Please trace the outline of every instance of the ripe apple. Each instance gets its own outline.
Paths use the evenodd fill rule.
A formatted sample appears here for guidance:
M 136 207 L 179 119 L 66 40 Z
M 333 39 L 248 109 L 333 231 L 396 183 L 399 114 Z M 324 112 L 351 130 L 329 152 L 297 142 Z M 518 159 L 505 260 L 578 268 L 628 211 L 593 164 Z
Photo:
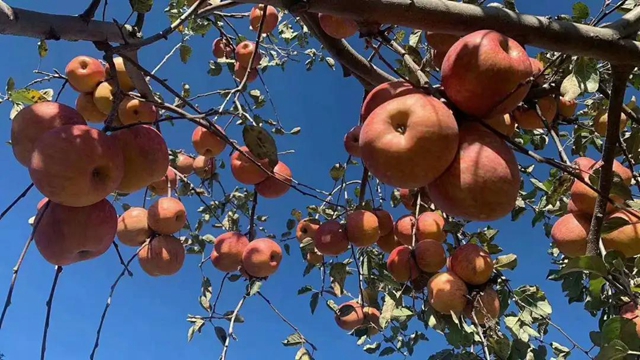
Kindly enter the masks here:
M 253 68 L 249 71 L 247 68 L 243 66 L 238 62 L 236 62 L 234 66 L 234 75 L 235 79 L 241 82 L 244 78 L 248 70 L 249 74 L 247 77 L 246 84 L 251 83 L 257 79 L 259 74 L 257 68 Z
M 236 46 L 235 55 L 237 63 L 241 66 L 245 68 L 254 68 L 258 66 L 262 58 L 262 55 L 254 42 L 246 40 Z M 250 66 L 251 57 L 254 51 L 256 52 L 254 59 Z
M 363 307 L 358 303 L 354 301 L 350 301 L 339 306 L 338 310 L 334 316 L 334 319 L 337 325 L 342 329 L 347 331 L 351 331 L 361 326 L 364 322 L 365 317 L 363 311 Z
M 103 123 L 107 118 L 107 114 L 101 112 L 95 104 L 94 99 L 93 93 L 80 93 L 76 99 L 75 108 L 82 116 L 87 122 L 94 123 Z
M 322 30 L 330 36 L 336 39 L 345 39 L 350 37 L 358 33 L 359 27 L 357 23 L 353 20 L 348 18 L 339 17 L 331 14 L 319 13 L 318 16 L 318 20 Z
M 111 81 L 104 81 L 98 85 L 93 94 L 93 100 L 95 105 L 98 109 L 100 111 L 106 115 L 110 113 L 113 107 L 114 99 L 114 95 L 116 90 Z
M 303 243 L 305 239 L 309 238 L 313 239 L 315 236 L 317 230 L 320 225 L 320 221 L 314 218 L 308 218 L 300 221 L 297 226 L 296 231 L 296 237 L 299 242 Z
M 483 121 L 494 129 L 503 134 L 511 138 L 515 132 L 516 128 L 516 122 L 512 118 L 510 114 L 501 115 L 488 119 L 484 119 Z
M 126 66 L 122 57 L 114 57 L 113 60 L 116 69 L 117 79 L 120 89 L 124 92 L 129 92 L 135 90 L 135 87 L 133 83 L 126 70 Z M 111 77 L 110 66 L 107 64 L 105 69 L 107 78 Z
M 446 233 L 444 232 L 445 220 L 438 212 L 423 212 L 418 218 L 416 225 L 417 226 L 416 233 L 417 241 L 420 241 L 428 239 L 434 240 L 440 243 L 444 243 L 446 239 Z
M 108 200 L 103 199 L 89 206 L 75 207 L 67 206 L 51 201 L 47 209 L 43 214 L 38 226 L 35 230 L 34 241 L 40 253 L 47 262 L 59 266 L 65 266 L 95 258 L 105 253 L 113 242 L 116 234 L 118 218 L 115 208 Z
M 364 307 L 363 311 L 365 318 L 364 324 L 367 328 L 367 335 L 370 337 L 375 335 L 379 333 L 381 328 L 380 322 L 380 318 L 381 314 L 379 310 L 371 307 Z
M 603 137 L 606 136 L 608 119 L 608 112 L 605 110 L 599 112 L 594 116 L 593 123 L 594 131 Z M 623 132 L 627 125 L 628 120 L 625 114 L 621 114 L 619 126 L 619 132 Z
M 151 103 L 138 100 L 128 96 L 126 96 L 120 104 L 118 110 L 119 117 L 124 125 L 139 123 L 152 123 L 156 121 L 157 115 L 156 107 Z
M 123 155 L 117 143 L 107 135 L 86 125 L 64 125 L 49 131 L 41 136 L 35 144 L 29 168 L 30 177 L 36 188 L 53 202 L 67 206 L 82 207 L 94 204 L 103 199 L 114 191 L 123 177 L 124 170 Z
M 533 72 L 533 78 L 534 76 L 536 84 L 544 85 L 546 81 L 546 77 L 544 73 L 543 75 L 544 66 L 540 61 L 535 58 L 530 58 L 530 61 Z
M 403 283 L 415 279 L 419 275 L 420 271 L 412 255 L 412 249 L 408 246 L 404 245 L 394 249 L 390 254 L 387 263 L 387 269 L 394 279 L 398 282 Z
M 372 211 L 376 216 L 378 221 L 379 229 L 381 235 L 385 235 L 393 232 L 394 226 L 394 221 L 392 215 L 388 211 L 381 209 L 377 210 Z
M 291 187 L 292 181 L 292 173 L 288 166 L 281 161 L 279 161 L 277 165 L 274 167 L 273 172 L 276 176 L 269 176 L 255 186 L 255 191 L 261 196 L 268 199 L 273 199 L 282 197 L 288 192 Z
M 396 248 L 403 245 L 403 244 L 398 241 L 395 236 L 394 232 L 393 231 L 389 233 L 381 236 L 380 237 L 376 243 L 381 250 L 385 253 L 389 254 Z
M 175 172 L 170 166 L 166 172 L 165 176 L 159 180 L 151 183 L 148 187 L 149 191 L 156 195 L 161 196 L 169 196 L 170 191 L 174 191 L 177 187 L 177 177 Z
M 441 272 L 430 278 L 427 285 L 429 302 L 432 308 L 441 314 L 448 315 L 452 312 L 458 316 L 462 313 L 467 303 L 468 289 L 464 282 L 455 274 L 451 272 Z
M 558 112 L 562 117 L 566 118 L 570 118 L 574 116 L 578 105 L 577 101 L 575 99 L 569 100 L 562 96 L 558 98 L 557 109 L 558 107 Z
M 441 75 L 443 88 L 449 98 L 459 109 L 468 114 L 480 118 L 489 118 L 508 113 L 514 110 L 525 97 L 532 85 L 525 82 L 533 74 L 530 59 L 524 48 L 514 40 L 493 30 L 479 30 L 465 36 L 455 43 L 447 53 L 443 61 Z
M 346 223 L 347 237 L 350 242 L 357 247 L 364 247 L 372 245 L 377 242 L 380 236 L 379 224 L 377 216 L 372 212 L 364 210 L 357 210 L 348 214 L 346 218 Z
M 227 145 L 225 141 L 203 127 L 198 126 L 192 133 L 192 143 L 196 152 L 200 155 L 207 157 L 213 157 L 217 156 L 223 152 Z M 220 126 L 216 125 L 215 126 L 222 134 L 226 134 Z
M 19 111 L 14 117 L 11 123 L 11 144 L 14 156 L 21 165 L 28 167 L 33 153 L 36 141 L 44 134 L 51 130 L 64 125 L 86 125 L 86 122 L 80 113 L 67 105 L 55 102 L 40 102 L 26 107 Z
M 480 124 L 475 122 L 464 123 L 460 128 L 460 140 L 459 151 L 451 165 L 440 177 L 428 185 L 428 192 L 432 202 L 444 213 L 472 221 L 491 221 L 499 219 L 509 214 L 514 207 L 519 193 L 521 179 L 517 161 L 512 149 L 502 140 Z
M 416 244 L 414 249 L 415 257 L 415 261 L 418 267 L 423 271 L 429 273 L 436 273 L 445 266 L 447 258 L 443 245 L 438 241 L 427 239 Z
M 220 37 L 215 40 L 212 45 L 212 52 L 215 57 L 219 59 L 224 58 L 230 59 L 233 55 L 234 51 L 233 47 L 230 42 L 230 41 L 225 38 Z
M 581 181 L 575 180 L 570 190 L 570 198 L 579 212 L 590 215 L 594 212 L 596 200 L 598 195 Z M 583 157 L 575 159 L 574 163 L 578 165 L 578 170 L 585 182 L 590 183 L 590 176 L 594 170 L 602 166 L 602 161 L 597 162 L 591 158 Z M 620 175 L 625 186 L 630 186 L 632 178 L 632 172 L 615 159 L 613 165 L 613 171 Z M 620 204 L 627 200 L 616 194 L 611 193 L 610 197 L 614 202 Z M 609 213 L 616 209 L 612 204 L 607 204 L 606 212 Z
M 114 139 L 124 154 L 124 175 L 117 189 L 119 192 L 130 193 L 143 189 L 152 183 L 161 179 L 164 177 L 169 166 L 169 158 L 167 145 L 163 137 L 157 130 L 150 126 L 146 125 L 141 125 L 123 129 L 112 133 L 110 137 Z
M 96 59 L 92 57 L 83 55 L 73 58 L 67 65 L 65 69 L 65 74 L 69 84 L 75 91 L 82 93 L 90 93 L 94 91 L 98 85 L 100 83 L 105 80 L 106 76 L 105 70 L 101 63 Z
M 266 13 L 264 8 L 267 5 L 261 4 L 253 7 L 250 13 L 250 26 L 253 31 L 258 31 L 263 16 L 266 17 L 263 24 L 262 33 L 265 34 L 270 33 L 275 30 L 278 24 L 279 20 L 279 16 L 278 12 L 275 7 L 271 6 L 267 6 Z
M 445 53 L 460 39 L 460 36 L 452 34 L 432 32 L 428 31 L 425 36 L 427 42 L 433 49 L 437 51 L 441 51 Z
M 182 243 L 178 238 L 168 235 L 161 235 L 156 237 L 145 246 L 143 245 L 138 254 L 139 263 L 144 272 L 153 277 L 174 275 L 182 268 L 186 257 L 186 252 Z
M 152 235 L 152 231 L 149 227 L 147 222 L 148 214 L 146 209 L 139 207 L 131 207 L 118 218 L 117 225 L 117 236 L 122 244 L 129 246 L 136 247 L 140 246 Z
M 208 158 L 203 156 L 199 156 L 195 158 L 193 164 L 193 168 L 196 175 L 203 180 L 207 180 L 211 178 L 216 171 L 217 167 L 215 162 L 215 158 Z
M 513 113 L 516 122 L 520 128 L 527 130 L 543 129 L 545 128 L 544 124 L 535 107 L 527 108 L 519 107 Z M 557 103 L 553 96 L 547 96 L 537 100 L 538 106 L 542 115 L 550 126 L 557 114 Z
M 231 156 L 230 162 L 230 166 L 233 177 L 239 182 L 246 185 L 255 185 L 265 180 L 270 175 L 255 164 L 260 163 L 265 168 L 269 170 L 268 159 L 258 160 L 250 151 L 246 146 L 239 148 L 249 156 L 245 156 L 242 152 L 238 151 L 234 152 Z
M 245 250 L 249 243 L 249 239 L 239 232 L 226 232 L 216 238 L 211 256 L 211 260 L 214 267 L 219 270 L 225 272 L 236 272 L 242 263 L 242 257 Z
M 336 220 L 330 220 L 318 226 L 314 238 L 315 247 L 321 254 L 329 256 L 337 256 L 347 251 L 349 247 L 349 243 L 346 232 L 342 224 Z
M 619 210 L 607 217 L 605 221 L 609 221 L 619 219 L 624 219 L 629 223 L 611 232 L 602 235 L 602 241 L 604 246 L 607 251 L 616 251 L 620 252 L 625 256 L 630 258 L 640 254 L 640 222 L 638 219 L 640 212 L 633 210 Z
M 416 226 L 416 219 L 414 215 L 410 214 L 407 214 L 400 217 L 396 222 L 394 228 L 394 233 L 397 240 L 403 244 L 409 246 L 413 246 L 413 231 Z M 416 236 L 416 243 L 418 240 Z
M 473 285 L 480 285 L 486 283 L 491 277 L 494 268 L 494 264 L 488 252 L 478 245 L 471 243 L 466 243 L 456 249 L 451 257 L 450 264 L 450 270 L 466 283 Z
M 589 232 L 591 220 L 590 215 L 569 213 L 559 218 L 553 226 L 550 235 L 554 244 L 562 254 L 568 257 L 578 257 L 586 254 L 587 242 L 587 236 Z
M 397 80 L 395 81 L 390 81 L 377 86 L 367 95 L 363 103 L 360 116 L 361 122 L 365 122 L 371 113 L 382 104 L 394 98 L 410 94 L 423 92 L 418 88 L 414 87 L 411 83 L 404 80 Z
M 358 125 L 349 130 L 349 132 L 345 135 L 344 140 L 344 146 L 347 153 L 353 157 L 360 158 L 360 152 L 359 143 L 360 133 L 362 126 Z
M 185 176 L 189 176 L 190 174 L 194 172 L 194 158 L 184 153 L 179 153 L 176 158 L 176 162 L 174 168 L 180 173 Z
M 497 320 L 500 313 L 500 300 L 496 291 L 490 287 L 486 287 L 478 297 L 473 300 L 468 302 L 463 312 L 465 316 L 475 323 L 476 321 L 481 324 L 486 324 L 489 322 L 494 322 Z
M 371 113 L 362 127 L 359 144 L 363 163 L 367 166 L 371 174 L 387 185 L 404 188 L 415 188 L 425 186 L 442 174 L 456 156 L 458 140 L 458 127 L 452 113 L 443 103 L 431 96 L 421 93 L 415 93 L 391 99 L 378 107 Z
M 161 197 L 153 204 L 148 209 L 148 226 L 157 233 L 164 235 L 170 235 L 175 233 L 182 229 L 186 223 L 187 219 L 186 209 L 181 201 L 170 197 Z
M 242 257 L 242 267 L 246 273 L 253 277 L 262 278 L 273 275 L 279 268 L 282 258 L 282 250 L 279 244 L 268 238 L 262 238 L 251 241 L 244 251 Z

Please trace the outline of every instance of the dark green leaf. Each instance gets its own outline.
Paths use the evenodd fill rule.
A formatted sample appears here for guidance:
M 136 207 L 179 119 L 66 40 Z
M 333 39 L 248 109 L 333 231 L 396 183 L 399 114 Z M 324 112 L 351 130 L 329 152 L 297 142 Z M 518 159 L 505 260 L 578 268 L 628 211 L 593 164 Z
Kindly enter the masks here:
M 215 332 L 216 336 L 223 345 L 225 344 L 227 337 L 227 333 L 225 329 L 219 326 L 215 326 Z
M 298 290 L 297 294 L 300 295 L 305 294 L 309 292 L 313 291 L 313 287 L 309 286 L 311 285 L 306 285 Z
M 269 164 L 273 169 L 278 163 L 277 147 L 274 138 L 270 135 L 268 131 L 261 127 L 252 125 L 246 125 L 243 129 L 243 139 L 250 152 L 258 159 L 269 159 Z
M 624 358 L 628 354 L 629 350 L 627 346 L 623 342 L 619 340 L 613 340 L 612 342 L 602 348 L 594 360 L 616 360 Z
M 581 2 L 577 2 L 572 6 L 573 14 L 572 19 L 574 22 L 581 23 L 587 19 L 590 15 L 589 7 L 585 4 Z
M 607 276 L 607 269 L 605 264 L 603 260 L 598 256 L 583 256 L 570 259 L 565 266 L 560 272 L 559 275 L 562 275 L 578 271 L 584 271 L 600 276 Z
M 387 356 L 391 355 L 397 351 L 392 347 L 386 347 L 379 353 L 379 357 Z
M 314 314 L 318 304 L 320 296 L 320 294 L 321 293 L 317 292 L 313 294 L 312 295 L 310 301 L 310 309 L 312 314 Z
M 617 230 L 625 226 L 630 224 L 630 222 L 626 219 L 621 217 L 615 216 L 617 217 L 611 217 L 605 220 L 602 226 L 601 234 L 604 235 L 608 234 Z

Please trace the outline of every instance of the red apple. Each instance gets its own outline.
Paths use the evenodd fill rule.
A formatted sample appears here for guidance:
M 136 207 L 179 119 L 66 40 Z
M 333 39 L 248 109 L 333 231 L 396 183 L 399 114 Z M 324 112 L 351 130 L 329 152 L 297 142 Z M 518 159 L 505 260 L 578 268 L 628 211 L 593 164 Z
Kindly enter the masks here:
M 270 175 L 255 164 L 260 163 L 264 168 L 269 169 L 268 163 L 268 159 L 258 160 L 250 151 L 246 146 L 239 148 L 249 156 L 245 156 L 242 152 L 237 151 L 232 154 L 230 161 L 230 166 L 233 177 L 239 182 L 246 185 L 255 185 L 265 180 Z
M 354 35 L 358 32 L 359 28 L 357 23 L 353 20 L 348 18 L 339 17 L 334 15 L 329 14 L 319 13 L 318 16 L 319 23 L 322 29 L 330 36 L 336 39 L 345 39 Z
M 250 13 L 250 26 L 253 31 L 258 31 L 261 22 L 263 17 L 266 17 L 263 24 L 262 33 L 271 33 L 277 26 L 279 21 L 279 17 L 278 12 L 275 7 L 271 6 L 267 6 L 263 4 L 260 4 L 253 7 Z M 267 7 L 266 12 L 265 11 L 265 6 Z
M 207 157 L 213 157 L 217 156 L 223 152 L 227 145 L 225 141 L 203 127 L 197 127 L 192 134 L 192 143 L 196 152 L 200 155 Z M 216 125 L 215 126 L 223 135 L 225 132 L 220 126 Z
M 234 51 L 232 46 L 230 42 L 225 38 L 220 37 L 213 41 L 212 48 L 213 55 L 217 58 L 228 58 L 228 59 L 232 58 Z
M 344 146 L 347 153 L 353 157 L 360 158 L 360 153 L 359 142 L 360 134 L 362 126 L 359 125 L 354 127 L 345 135 L 344 140 Z
M 371 113 L 382 104 L 394 98 L 410 94 L 422 92 L 419 88 L 414 87 L 411 83 L 403 80 L 398 80 L 394 81 L 390 81 L 377 86 L 367 95 L 362 105 L 360 119 L 364 123 Z
M 244 68 L 253 68 L 258 66 L 262 58 L 262 56 L 258 49 L 256 49 L 256 44 L 251 41 L 246 40 L 237 45 L 235 52 L 236 61 Z M 251 57 L 254 51 L 256 52 L 254 59 L 250 66 Z
M 292 173 L 288 166 L 280 161 L 273 169 L 274 176 L 269 176 L 264 180 L 257 184 L 255 187 L 256 192 L 261 196 L 265 198 L 272 199 L 279 198 L 285 195 L 291 187 L 292 181 Z
M 314 241 L 317 251 L 324 255 L 333 256 L 337 256 L 347 251 L 349 247 L 349 242 L 347 236 L 346 229 L 336 220 L 330 220 L 320 225 L 316 231 L 314 237 Z

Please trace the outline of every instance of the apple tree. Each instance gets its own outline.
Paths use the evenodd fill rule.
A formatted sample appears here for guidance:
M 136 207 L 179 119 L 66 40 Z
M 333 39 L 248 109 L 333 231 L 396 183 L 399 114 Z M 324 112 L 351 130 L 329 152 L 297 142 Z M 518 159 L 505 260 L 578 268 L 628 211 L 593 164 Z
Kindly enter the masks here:
M 4 325 L 26 252 L 35 250 L 56 269 L 47 307 L 41 353 L 44 360 L 53 299 L 62 270 L 96 258 L 113 248 L 123 265 L 112 284 L 89 359 L 99 356 L 100 337 L 116 286 L 130 275 L 133 261 L 151 278 L 179 274 L 187 257 L 198 257 L 201 271 L 200 315 L 189 315 L 188 340 L 210 326 L 220 341 L 220 359 L 232 358 L 233 328 L 243 320 L 239 314 L 245 302 L 261 297 L 293 333 L 283 341 L 297 359 L 313 359 L 319 349 L 261 291 L 274 273 L 286 270 L 289 259 L 304 258 L 310 285 L 288 291 L 316 312 L 319 303 L 325 303 L 335 319 L 336 331 L 352 337 L 365 353 L 380 356 L 411 356 L 430 330 L 443 335 L 449 346 L 433 354 L 429 359 L 564 359 L 575 353 L 580 358 L 603 359 L 633 358 L 640 354 L 640 305 L 639 300 L 640 206 L 633 188 L 640 190 L 640 179 L 634 168 L 640 157 L 640 110 L 634 98 L 625 102 L 627 88 L 640 89 L 640 41 L 640 8 L 635 0 L 606 1 L 597 9 L 576 1 L 572 14 L 541 17 L 519 13 L 513 0 L 503 2 L 426 0 L 270 0 L 261 3 L 249 0 L 130 0 L 130 13 L 104 20 L 109 1 L 91 0 L 82 14 L 55 15 L 14 7 L 0 0 L 0 34 L 36 39 L 39 57 L 47 57 L 51 41 L 90 41 L 102 58 L 75 53 L 58 69 L 37 69 L 34 81 L 22 86 L 9 78 L 2 98 L 11 121 L 11 151 L 33 181 L 0 215 L 0 220 L 24 197 L 38 190 L 44 197 L 29 222 L 33 228 L 14 269 L 0 319 L 0 328 Z M 344 155 L 329 171 L 334 187 L 325 190 L 299 181 L 280 151 L 291 136 L 311 136 L 260 115 L 261 109 L 273 103 L 262 75 L 273 67 L 286 72 L 290 61 L 303 61 L 308 70 L 329 65 L 337 82 L 359 82 L 364 92 L 361 112 L 344 138 Z M 583 303 L 586 317 L 598 318 L 599 329 L 590 333 L 591 344 L 578 344 L 553 322 L 551 302 L 537 284 L 512 287 L 508 276 L 517 269 L 518 255 L 504 253 L 496 227 L 476 225 L 509 218 L 525 230 L 524 214 L 533 215 L 532 225 L 549 239 L 548 280 L 559 284 L 570 303 Z M 208 76 L 222 79 L 214 92 L 193 94 L 189 85 L 155 75 L 173 55 L 185 63 L 208 62 Z M 260 210 L 261 199 L 280 199 L 295 191 L 309 200 L 288 211 L 287 224 L 272 224 Z M 192 124 L 192 138 L 179 148 L 170 148 L 164 138 L 177 121 Z M 140 63 L 137 52 L 171 39 L 178 44 L 154 64 Z M 246 289 L 233 311 L 221 312 L 217 304 L 226 286 Z M 210 59 L 194 59 L 190 38 L 213 36 Z M 148 18 L 160 14 L 166 22 L 160 32 L 147 33 Z M 551 326 L 566 337 L 563 344 L 544 340 Z M 57 101 L 63 91 L 78 93 L 74 105 Z M 217 106 L 206 109 L 200 101 L 217 98 Z M 234 126 L 242 128 L 238 139 L 228 135 Z M 39 88 L 50 82 L 59 84 L 56 90 Z M 198 207 L 185 206 L 185 199 L 196 199 Z

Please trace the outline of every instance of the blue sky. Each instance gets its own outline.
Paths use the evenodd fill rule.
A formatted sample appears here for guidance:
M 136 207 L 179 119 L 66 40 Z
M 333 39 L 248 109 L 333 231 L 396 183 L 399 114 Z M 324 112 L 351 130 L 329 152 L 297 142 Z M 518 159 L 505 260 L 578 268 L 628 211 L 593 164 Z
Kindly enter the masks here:
M 187 314 L 204 315 L 198 303 L 200 288 L 199 256 L 189 256 L 182 271 L 174 277 L 149 278 L 135 261 L 132 266 L 134 278 L 123 278 L 116 290 L 103 331 L 97 359 L 137 359 L 218 358 L 222 348 L 209 324 L 187 344 Z M 329 176 L 330 166 L 347 158 L 342 145 L 343 134 L 357 123 L 363 90 L 354 78 L 344 79 L 339 68 L 335 72 L 319 62 L 312 72 L 305 71 L 303 64 L 290 62 L 285 73 L 278 69 L 271 69 L 263 76 L 285 129 L 301 126 L 302 132 L 297 136 L 277 137 L 280 151 L 295 150 L 281 158 L 291 169 L 296 180 L 328 191 L 333 183 Z M 100 317 L 111 285 L 122 268 L 112 248 L 100 258 L 64 268 L 54 300 L 46 357 L 52 360 L 87 359 L 91 351 Z M 307 284 L 316 286 L 321 282 L 317 271 L 303 278 L 304 263 L 293 242 L 291 256 L 285 256 L 280 269 L 262 288 L 264 295 L 320 349 L 315 356 L 318 360 L 335 358 L 366 359 L 367 355 L 355 344 L 356 340 L 335 326 L 332 313 L 320 303 L 314 316 L 309 312 L 309 295 L 296 296 L 297 290 Z M 507 219 L 490 224 L 500 230 L 497 241 L 506 251 L 519 255 L 519 268 L 510 274 L 514 287 L 525 284 L 541 284 L 554 308 L 553 320 L 583 346 L 590 347 L 588 331 L 597 329 L 597 322 L 583 311 L 581 304 L 568 305 L 558 283 L 544 281 L 549 267 L 548 242 L 541 227 L 530 229 L 531 216 L 525 216 L 516 224 Z M 8 360 L 33 359 L 39 356 L 46 301 L 54 273 L 53 266 L 44 261 L 33 246 L 25 259 L 14 293 L 13 302 L 0 335 L 0 350 Z M 269 358 L 284 359 L 295 357 L 296 348 L 284 348 L 280 342 L 293 332 L 259 297 L 251 297 L 240 313 L 247 321 L 236 326 L 237 342 L 231 342 L 229 359 Z M 11 75 L 19 88 L 34 79 L 33 69 L 62 71 L 70 59 L 81 54 L 102 57 L 91 44 L 49 42 L 49 54 L 42 62 L 38 59 L 37 40 L 2 36 L 3 53 L 0 57 L 1 83 Z M 194 54 L 186 66 L 175 55 L 157 74 L 179 90 L 182 82 L 189 83 L 193 94 L 233 87 L 233 82 L 228 72 L 216 78 L 207 75 L 211 44 L 218 34 L 214 30 L 204 38 L 193 37 L 190 43 Z M 14 265 L 31 230 L 27 222 L 42 196 L 33 191 L 0 222 L 5 247 L 0 254 L 0 298 L 4 299 Z M 6 159 L 0 172 L 0 207 L 5 208 L 29 183 L 28 171 L 14 160 L 10 146 L 0 146 L 0 157 Z M 291 208 L 304 209 L 305 205 L 319 203 L 292 191 L 280 200 L 260 200 L 257 213 L 270 216 L 266 228 L 276 234 L 283 233 Z M 541 0 L 517 4 L 520 11 L 538 15 L 570 14 L 572 1 Z M 26 0 L 9 4 L 46 12 L 73 14 L 81 13 L 88 1 L 69 0 L 61 10 L 56 3 Z M 193 125 L 179 122 L 175 127 L 163 126 L 163 132 L 170 147 L 192 151 L 190 140 Z M 152 69 L 179 40 L 179 36 L 174 36 L 140 52 L 141 64 Z M 245 289 L 242 281 L 226 285 L 218 310 L 233 310 Z M 444 337 L 429 330 L 430 343 L 419 346 L 415 354 L 418 359 L 445 347 Z M 161 12 L 164 2 L 157 1 L 153 16 L 147 19 L 146 36 L 166 26 L 167 20 Z M 127 1 L 109 2 L 108 18 L 125 19 L 129 12 Z M 0 138 L 8 142 L 10 132 L 9 103 L 0 106 L 3 116 Z M 206 263 L 205 270 L 217 292 L 222 275 Z M 220 171 L 227 190 L 236 185 L 228 168 Z M 73 106 L 77 94 L 67 88 L 60 99 Z M 220 99 L 215 97 L 198 103 L 203 108 L 219 105 Z M 194 222 L 198 202 L 188 201 L 187 211 Z M 273 109 L 268 105 L 257 112 L 264 118 L 273 118 Z M 551 329 L 548 341 L 568 342 Z M 248 33 L 248 21 L 235 21 L 241 33 Z M 231 127 L 230 137 L 241 139 L 241 127 Z M 60 82 L 38 85 L 37 89 L 52 88 L 58 91 Z M 598 11 L 601 1 L 586 1 L 594 13 Z M 141 205 L 139 194 L 126 201 L 133 205 Z M 125 247 L 122 254 L 128 259 L 136 250 Z M 220 234 L 219 230 L 208 227 L 202 233 Z M 360 169 L 354 170 L 348 176 L 359 179 Z M 356 49 L 364 48 L 355 37 L 352 41 Z M 524 165 L 533 164 L 528 158 L 518 157 Z M 395 208 L 392 212 L 396 218 L 404 213 Z M 257 82 L 250 86 L 264 91 L 263 86 Z M 483 224 L 472 224 L 468 230 L 480 228 Z M 548 155 L 556 155 L 555 150 L 549 146 Z M 356 295 L 358 289 L 353 286 L 349 289 Z M 543 175 L 548 171 L 540 166 Z

